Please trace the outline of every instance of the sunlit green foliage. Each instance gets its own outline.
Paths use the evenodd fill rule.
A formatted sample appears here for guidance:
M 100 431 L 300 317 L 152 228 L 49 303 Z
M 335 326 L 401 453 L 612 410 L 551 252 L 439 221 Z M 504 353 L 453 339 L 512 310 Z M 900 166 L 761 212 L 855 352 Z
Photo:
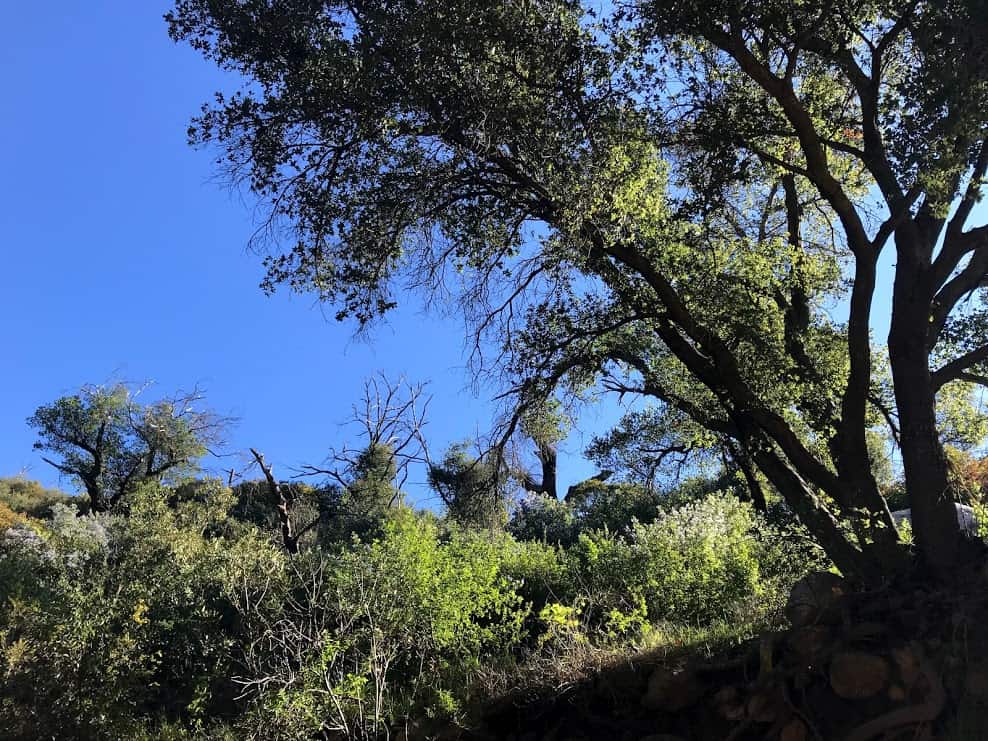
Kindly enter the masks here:
M 285 552 L 266 519 L 254 524 L 244 517 L 242 498 L 216 480 L 197 480 L 174 487 L 146 484 L 128 495 L 112 513 L 78 515 L 75 509 L 56 503 L 47 521 L 17 517 L 0 536 L 0 718 L 8 738 L 188 736 L 302 739 L 328 732 L 355 739 L 373 738 L 409 719 L 459 719 L 476 699 L 482 675 L 523 665 L 533 653 L 545 657 L 576 643 L 601 646 L 643 642 L 678 626 L 706 626 L 728 619 L 756 621 L 776 604 L 793 577 L 792 565 L 778 557 L 782 537 L 731 495 L 708 497 L 680 507 L 657 509 L 650 525 L 633 522 L 623 533 L 583 529 L 568 548 L 459 524 L 405 508 L 392 508 L 374 532 L 322 545 L 315 542 L 295 556 Z
M 0 478 L 0 503 L 5 505 L 11 510 L 35 518 L 43 518 L 50 515 L 52 507 L 56 504 L 82 504 L 81 500 L 73 498 L 63 492 L 53 489 L 46 489 L 37 482 L 21 477 Z
M 549 464 L 569 424 L 568 406 L 607 393 L 647 400 L 591 449 L 604 471 L 560 497 L 528 498 L 503 531 L 502 450 L 476 461 L 456 448 L 431 472 L 447 516 L 407 508 L 400 488 L 422 426 L 387 421 L 413 403 L 380 407 L 381 393 L 367 396 L 367 446 L 336 452 L 326 488 L 287 492 L 317 526 L 301 550 L 279 544 L 269 502 L 213 481 L 186 481 L 216 420 L 185 403 L 136 404 L 127 389 L 93 387 L 40 408 L 31 421 L 54 465 L 85 487 L 94 515 L 56 504 L 44 520 L 0 509 L 0 727 L 16 738 L 211 735 L 217 723 L 236 737 L 377 737 L 421 717 L 460 719 L 486 668 L 521 666 L 577 645 L 624 645 L 726 625 L 749 625 L 772 613 L 803 569 L 830 566 L 809 535 L 847 575 L 882 584 L 916 551 L 941 574 L 953 572 L 963 550 L 950 493 L 983 499 L 985 476 L 970 454 L 987 431 L 970 389 L 988 383 L 983 289 L 988 269 L 988 230 L 967 224 L 988 168 L 984 0 L 909 3 L 635 2 L 592 8 L 575 0 L 368 2 L 281 0 L 178 0 L 167 18 L 171 34 L 245 79 L 239 93 L 218 96 L 192 124 L 192 143 L 217 146 L 231 176 L 268 204 L 293 238 L 267 257 L 265 287 L 311 291 L 363 326 L 389 310 L 405 285 L 456 298 L 480 350 L 493 349 L 510 399 L 501 442 L 526 433 Z M 888 348 L 871 337 L 878 259 L 892 244 L 897 252 Z M 914 505 L 915 547 L 907 550 L 887 511 L 899 491 Z M 660 468 L 679 456 L 685 467 L 719 458 L 721 477 L 668 478 Z M 764 488 L 758 511 L 739 500 Z
M 147 404 L 141 403 L 136 392 L 122 383 L 110 386 L 85 386 L 77 394 L 60 398 L 50 404 L 39 407 L 27 423 L 39 434 L 34 448 L 56 457 L 43 459 L 83 487 L 89 499 L 89 507 L 97 512 L 107 511 L 144 483 L 187 474 L 194 469 L 196 461 L 205 454 L 207 445 L 217 439 L 223 421 L 199 406 L 201 399 L 197 393 L 179 395 Z
M 663 512 L 652 524 L 637 524 L 626 537 L 613 537 L 600 532 L 583 534 L 571 553 L 591 606 L 605 616 L 615 609 L 626 615 L 642 607 L 649 622 L 665 621 L 692 624 L 727 618 L 730 612 L 761 596 L 763 588 L 760 569 L 766 561 L 765 544 L 755 535 L 756 521 L 752 510 L 729 495 L 716 495 Z
M 482 663 L 507 659 L 520 639 L 525 607 L 500 568 L 500 542 L 456 529 L 443 539 L 435 521 L 404 511 L 387 520 L 380 538 L 326 558 L 311 553 L 286 574 L 279 588 L 295 596 L 279 601 L 240 604 L 248 634 L 271 648 L 247 654 L 252 675 L 247 686 L 254 687 L 264 719 L 288 737 L 306 737 L 319 732 L 340 732 L 355 739 L 381 732 L 384 725 L 415 711 L 450 712 L 463 696 L 464 683 Z

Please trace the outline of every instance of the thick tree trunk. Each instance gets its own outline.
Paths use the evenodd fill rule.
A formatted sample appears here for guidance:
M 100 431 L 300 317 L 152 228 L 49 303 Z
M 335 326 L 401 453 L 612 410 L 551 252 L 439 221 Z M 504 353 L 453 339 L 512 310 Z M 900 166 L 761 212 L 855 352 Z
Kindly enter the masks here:
M 900 231 L 896 236 L 899 259 L 894 287 L 892 320 L 888 342 L 890 361 L 900 425 L 900 442 L 906 486 L 912 512 L 913 533 L 922 558 L 939 575 L 948 576 L 958 562 L 961 534 L 949 485 L 947 460 L 940 440 L 936 419 L 936 392 L 929 368 L 928 336 L 931 310 L 930 291 L 925 289 L 918 249 L 909 244 L 918 241 L 915 235 Z
M 96 478 L 88 476 L 82 476 L 83 483 L 86 489 L 90 502 L 90 510 L 95 513 L 101 513 L 109 511 L 109 506 L 104 493 L 103 488 Z
M 947 460 L 940 442 L 935 416 L 935 396 L 926 358 L 925 344 L 903 336 L 903 331 L 894 324 L 889 343 L 895 392 L 901 427 L 900 441 L 906 487 L 911 508 L 914 537 L 924 559 L 938 572 L 947 572 L 955 565 L 958 555 L 960 532 L 949 484 Z M 917 363 L 916 354 L 922 355 Z
M 104 513 L 109 511 L 110 509 L 105 500 L 99 493 L 95 494 L 89 491 L 90 506 L 90 510 L 95 513 Z
M 557 469 L 557 451 L 555 446 L 550 444 L 539 443 L 537 455 L 541 466 L 542 471 L 541 488 L 544 495 L 554 500 L 558 498 Z
M 558 498 L 557 468 L 557 451 L 555 446 L 550 444 L 536 443 L 537 448 L 536 455 L 540 463 L 541 471 L 541 479 L 536 481 L 533 476 L 526 474 L 523 484 L 526 491 L 541 495 L 554 500 Z

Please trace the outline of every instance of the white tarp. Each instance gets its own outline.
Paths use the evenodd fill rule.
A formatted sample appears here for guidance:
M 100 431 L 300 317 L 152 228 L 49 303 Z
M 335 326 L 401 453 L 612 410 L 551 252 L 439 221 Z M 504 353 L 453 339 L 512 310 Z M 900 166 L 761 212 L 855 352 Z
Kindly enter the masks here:
M 972 534 L 976 534 L 978 530 L 978 523 L 974 511 L 971 507 L 957 503 L 955 503 L 957 518 L 962 531 Z M 893 520 L 898 527 L 903 521 L 909 521 L 911 525 L 911 509 L 903 509 L 891 513 Z

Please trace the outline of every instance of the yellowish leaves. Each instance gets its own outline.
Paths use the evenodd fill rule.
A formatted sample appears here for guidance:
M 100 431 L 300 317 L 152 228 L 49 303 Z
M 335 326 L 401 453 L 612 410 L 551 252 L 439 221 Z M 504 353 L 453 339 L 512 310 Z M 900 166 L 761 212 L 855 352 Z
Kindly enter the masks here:
M 642 141 L 632 141 L 612 146 L 601 178 L 603 187 L 596 192 L 600 202 L 606 199 L 612 223 L 622 226 L 634 225 L 636 230 L 648 233 L 657 229 L 666 220 L 667 214 L 665 195 L 668 181 L 667 167 L 654 144 Z
M 13 671 L 27 658 L 29 651 L 29 645 L 26 639 L 22 637 L 15 640 L 6 646 L 2 647 L 2 653 L 5 665 L 6 674 Z
M 149 608 L 143 599 L 139 599 L 136 604 L 132 616 L 132 620 L 138 625 L 146 625 L 150 620 L 145 616 Z

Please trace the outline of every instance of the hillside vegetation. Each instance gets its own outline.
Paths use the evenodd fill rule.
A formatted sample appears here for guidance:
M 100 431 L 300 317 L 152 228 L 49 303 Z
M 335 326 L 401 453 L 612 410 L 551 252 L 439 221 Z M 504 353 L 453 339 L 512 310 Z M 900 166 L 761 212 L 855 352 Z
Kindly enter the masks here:
M 364 335 L 410 299 L 463 322 L 474 380 L 497 397 L 496 418 L 472 439 L 436 452 L 427 445 L 425 387 L 370 380 L 353 414 L 360 438 L 285 477 L 254 447 L 218 481 L 203 475 L 202 460 L 220 449 L 226 420 L 204 409 L 197 391 L 144 403 L 143 386 L 87 386 L 34 411 L 35 449 L 79 494 L 70 501 L 15 480 L 0 491 L 0 732 L 14 738 L 612 738 L 624 741 L 985 738 L 977 722 L 988 688 L 982 593 L 988 550 L 973 521 L 985 526 L 988 348 L 988 0 L 627 0 L 174 0 L 164 19 L 170 37 L 220 69 L 219 86 L 187 128 L 190 144 L 211 150 L 221 180 L 250 194 L 266 290 L 304 293 Z M 562 481 L 572 431 L 584 436 L 597 473 L 584 481 Z M 581 413 L 607 398 L 624 412 L 613 430 L 581 429 Z M 436 507 L 410 501 L 408 481 L 428 482 Z M 429 338 L 403 336 L 401 345 L 426 356 Z M 257 340 L 252 351 L 292 368 Z
M 306 537 L 297 555 L 285 551 L 276 529 L 257 525 L 257 512 L 273 510 L 273 502 L 252 498 L 249 485 L 231 489 L 213 480 L 196 480 L 173 486 L 146 483 L 128 495 L 114 512 L 80 516 L 72 500 L 57 501 L 40 518 L 34 502 L 11 502 L 22 510 L 0 536 L 0 720 L 4 738 L 137 738 L 141 737 L 378 738 L 406 727 L 471 727 L 474 711 L 496 695 L 639 649 L 713 642 L 729 645 L 776 621 L 788 587 L 821 557 L 796 528 L 771 524 L 731 492 L 714 492 L 697 499 L 654 502 L 649 520 L 612 523 L 613 530 L 584 527 L 584 514 L 573 514 L 565 545 L 530 536 L 531 512 L 502 531 L 473 528 L 428 512 L 393 506 L 347 532 L 329 513 Z

